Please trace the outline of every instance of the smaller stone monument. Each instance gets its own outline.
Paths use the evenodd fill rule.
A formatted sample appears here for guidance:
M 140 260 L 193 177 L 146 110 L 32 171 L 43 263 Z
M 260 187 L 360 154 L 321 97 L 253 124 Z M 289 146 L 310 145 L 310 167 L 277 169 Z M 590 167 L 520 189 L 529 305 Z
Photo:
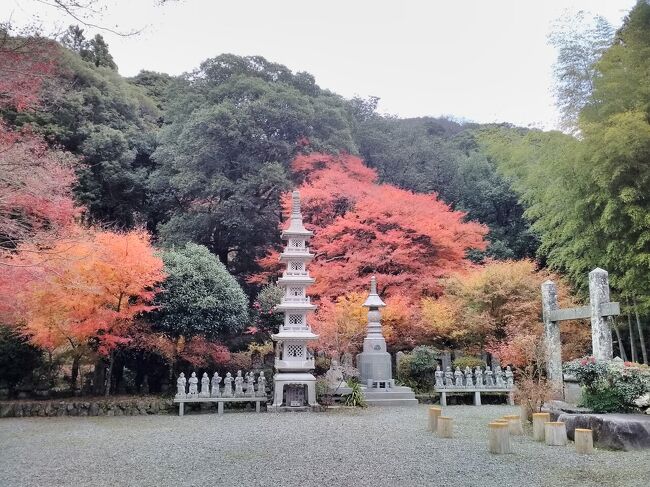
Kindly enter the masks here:
M 446 369 L 445 374 L 445 386 L 448 387 L 453 387 L 453 374 L 449 365 Z
M 326 373 L 325 377 L 329 391 L 336 392 L 343 388 L 349 387 L 344 379 L 343 368 L 336 359 L 332 359 L 331 362 L 330 367 Z

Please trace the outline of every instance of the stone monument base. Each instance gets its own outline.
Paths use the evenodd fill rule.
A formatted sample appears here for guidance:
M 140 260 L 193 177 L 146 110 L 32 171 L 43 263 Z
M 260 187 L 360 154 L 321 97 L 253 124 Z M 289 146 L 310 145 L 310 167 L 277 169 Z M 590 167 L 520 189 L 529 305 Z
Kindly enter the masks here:
M 403 386 L 395 386 L 387 388 L 369 388 L 363 385 L 361 386 L 366 403 L 370 406 L 417 406 L 418 402 L 413 391 L 409 387 Z
M 287 408 L 297 410 L 300 408 L 310 408 L 318 406 L 316 399 L 316 392 L 315 388 L 316 380 L 312 374 L 303 372 L 278 372 L 274 377 L 274 397 L 273 404 L 268 408 Z

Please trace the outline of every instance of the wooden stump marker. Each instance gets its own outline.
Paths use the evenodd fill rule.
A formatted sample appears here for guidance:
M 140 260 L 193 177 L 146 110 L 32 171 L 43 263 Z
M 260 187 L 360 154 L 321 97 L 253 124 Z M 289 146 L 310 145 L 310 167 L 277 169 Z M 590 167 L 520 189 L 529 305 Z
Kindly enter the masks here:
M 505 454 L 512 453 L 510 439 L 509 422 L 493 422 L 488 424 L 489 431 L 488 438 L 488 449 L 490 453 L 499 454 Z
M 533 440 L 542 442 L 545 441 L 545 423 L 550 421 L 550 413 L 533 413 Z
M 428 430 L 434 433 L 437 431 L 437 427 L 438 419 L 442 413 L 442 407 L 429 407 L 428 426 Z
M 510 434 L 515 435 L 524 435 L 523 426 L 519 415 L 506 415 L 502 418 L 508 422 L 509 426 Z
M 545 422 L 545 441 L 546 445 L 553 446 L 566 446 L 568 441 L 567 438 L 566 426 L 564 422 Z
M 574 433 L 576 452 L 582 454 L 590 454 L 594 452 L 593 445 L 593 433 L 591 429 L 582 429 L 576 428 Z
M 453 418 L 444 416 L 439 416 L 437 422 L 437 431 L 438 435 L 442 438 L 453 438 Z

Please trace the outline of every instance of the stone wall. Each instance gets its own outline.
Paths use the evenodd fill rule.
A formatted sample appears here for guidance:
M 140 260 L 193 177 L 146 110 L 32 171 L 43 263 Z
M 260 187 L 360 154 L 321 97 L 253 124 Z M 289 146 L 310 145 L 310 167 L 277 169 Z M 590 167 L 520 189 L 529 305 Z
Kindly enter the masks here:
M 136 397 L 107 397 L 75 398 L 71 399 L 44 401 L 0 401 L 0 418 L 13 417 L 46 417 L 69 416 L 124 416 L 177 413 L 177 408 L 171 398 L 163 398 L 155 396 L 140 396 Z

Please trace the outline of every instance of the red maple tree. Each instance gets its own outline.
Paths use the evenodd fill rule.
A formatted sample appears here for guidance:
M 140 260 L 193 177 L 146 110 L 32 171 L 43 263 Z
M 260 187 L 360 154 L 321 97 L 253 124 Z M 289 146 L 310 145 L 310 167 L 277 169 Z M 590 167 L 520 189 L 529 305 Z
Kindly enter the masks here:
M 310 288 L 311 295 L 333 299 L 353 291 L 366 292 L 371 274 L 377 277 L 380 293 L 385 297 L 400 294 L 416 304 L 422 296 L 438 295 L 442 290 L 439 279 L 472 266 L 465 256 L 468 249 L 484 249 L 486 245 L 484 239 L 487 229 L 481 224 L 464 221 L 465 214 L 451 209 L 434 194 L 418 194 L 386 184 L 379 184 L 376 171 L 365 166 L 360 158 L 350 155 L 309 154 L 297 156 L 291 168 L 302 181 L 300 188 L 303 214 L 306 227 L 316 232 L 309 245 L 316 256 L 310 267 L 311 274 L 316 278 L 316 284 Z M 267 270 L 277 270 L 277 253 L 273 252 L 260 262 Z M 288 196 L 284 200 L 284 209 L 288 215 L 290 202 Z M 268 275 L 253 277 L 259 281 Z

